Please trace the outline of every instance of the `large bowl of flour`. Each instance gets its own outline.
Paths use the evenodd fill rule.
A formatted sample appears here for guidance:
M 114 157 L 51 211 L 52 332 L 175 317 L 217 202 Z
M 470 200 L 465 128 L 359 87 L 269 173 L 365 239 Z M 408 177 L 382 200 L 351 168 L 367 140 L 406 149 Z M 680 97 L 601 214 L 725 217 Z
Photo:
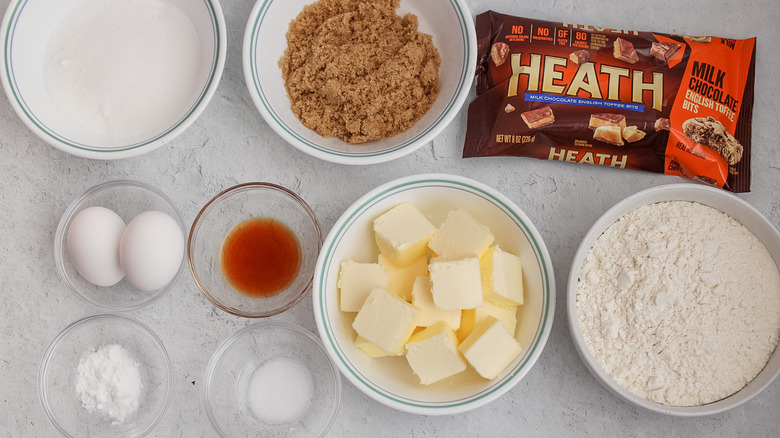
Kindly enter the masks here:
M 670 415 L 691 417 L 720 413 L 747 402 L 771 384 L 780 372 L 780 352 L 777 347 L 780 334 L 780 232 L 752 206 L 732 194 L 708 186 L 692 184 L 675 184 L 645 190 L 626 198 L 607 211 L 584 237 L 571 265 L 567 295 L 567 308 L 570 330 L 578 352 L 589 370 L 604 386 L 626 401 L 653 411 Z
M 217 87 L 225 61 L 226 37 L 224 18 L 218 0 L 15 0 L 10 3 L 2 24 L 1 78 L 10 103 L 23 122 L 44 141 L 65 152 L 93 159 L 114 159 L 135 156 L 151 151 L 169 142 L 184 131 L 204 110 Z

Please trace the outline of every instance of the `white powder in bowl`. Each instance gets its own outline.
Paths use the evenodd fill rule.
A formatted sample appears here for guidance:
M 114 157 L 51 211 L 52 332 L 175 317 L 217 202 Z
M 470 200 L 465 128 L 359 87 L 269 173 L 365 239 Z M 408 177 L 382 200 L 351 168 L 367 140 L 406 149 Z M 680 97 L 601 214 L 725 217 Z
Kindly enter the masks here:
M 181 10 L 160 0 L 88 0 L 68 14 L 56 27 L 49 40 L 43 65 L 45 86 L 55 106 L 68 118 L 83 129 L 117 141 L 131 142 L 142 140 L 173 125 L 195 103 L 201 55 L 199 38 L 192 23 Z
M 584 260 L 578 279 L 577 316 L 585 342 L 597 362 L 621 386 L 650 401 L 675 406 L 696 406 L 720 400 L 740 390 L 760 372 L 777 346 L 780 338 L 780 274 L 771 256 L 761 242 L 746 228 L 727 215 L 713 208 L 692 202 L 675 201 L 647 205 L 630 212 L 607 229 L 597 240 Z
M 260 365 L 254 372 L 249 382 L 248 395 L 249 406 L 256 417 L 263 422 L 275 425 L 289 423 L 295 420 L 303 414 L 310 404 L 314 389 L 311 373 L 306 366 L 296 360 L 288 358 L 274 358 Z
M 75 388 L 82 404 L 89 412 L 99 412 L 108 416 L 114 425 L 124 423 L 137 410 L 141 393 L 143 388 L 139 370 L 139 365 L 124 348 L 116 344 L 104 345 L 96 351 L 89 352 L 81 358 L 77 367 L 77 375 Z

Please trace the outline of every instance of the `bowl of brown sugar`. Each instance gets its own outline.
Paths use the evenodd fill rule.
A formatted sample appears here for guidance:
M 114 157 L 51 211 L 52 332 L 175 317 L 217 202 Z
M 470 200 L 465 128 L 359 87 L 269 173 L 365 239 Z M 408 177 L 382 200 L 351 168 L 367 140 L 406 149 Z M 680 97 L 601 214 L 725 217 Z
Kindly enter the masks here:
M 268 0 L 257 2 L 250 16 L 244 37 L 243 60 L 245 79 L 254 102 L 262 117 L 287 142 L 306 153 L 324 160 L 345 164 L 372 164 L 388 161 L 410 153 L 428 143 L 450 123 L 464 103 L 470 89 L 476 63 L 476 38 L 471 14 L 463 0 L 431 0 L 425 1 L 379 0 L 368 2 L 357 0 Z

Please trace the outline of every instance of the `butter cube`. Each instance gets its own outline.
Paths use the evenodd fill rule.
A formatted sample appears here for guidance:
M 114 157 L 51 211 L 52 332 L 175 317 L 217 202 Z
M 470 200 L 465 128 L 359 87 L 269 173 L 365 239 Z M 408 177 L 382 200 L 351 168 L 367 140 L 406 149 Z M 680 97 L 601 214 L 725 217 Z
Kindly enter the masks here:
M 473 331 L 475 326 L 487 316 L 492 316 L 501 321 L 505 326 L 510 334 L 514 334 L 516 330 L 516 325 L 517 321 L 516 317 L 517 307 L 506 307 L 500 306 L 489 301 L 485 300 L 482 306 L 475 309 L 462 310 L 461 325 L 457 332 L 458 339 L 462 342 Z
M 340 290 L 340 307 L 343 312 L 356 312 L 360 310 L 365 300 L 371 291 L 376 288 L 387 288 L 389 285 L 389 275 L 379 264 L 373 263 L 358 263 L 351 260 L 342 263 L 337 285 Z
M 432 259 L 429 268 L 432 295 L 435 306 L 442 310 L 456 310 L 476 308 L 483 304 L 483 294 L 479 260 L 476 256 L 459 260 L 446 260 L 442 258 Z
M 352 325 L 357 334 L 386 352 L 393 355 L 402 353 L 405 344 L 417 326 L 420 316 L 420 310 L 393 294 L 384 289 L 377 288 L 371 292 L 358 313 Z
M 355 345 L 368 356 L 376 358 L 383 357 L 401 355 L 399 354 L 391 354 L 381 349 L 369 341 L 362 337 L 358 335 L 355 341 Z
M 389 290 L 407 301 L 412 301 L 412 290 L 415 280 L 419 276 L 427 276 L 428 272 L 428 261 L 425 256 L 418 258 L 406 266 L 397 266 L 386 256 L 380 253 L 378 257 L 378 262 L 389 275 Z
M 418 325 L 424 327 L 429 327 L 440 321 L 445 322 L 451 329 L 456 330 L 460 327 L 461 321 L 461 310 L 442 310 L 435 306 L 431 292 L 431 283 L 429 278 L 422 276 L 418 276 L 415 281 L 412 290 L 412 304 L 420 309 L 421 313 L 421 317 Z
M 497 245 L 490 248 L 480 260 L 483 292 L 486 299 L 500 305 L 509 307 L 523 304 L 523 272 L 520 258 L 510 253 L 501 250 Z
M 431 384 L 464 371 L 467 367 L 466 362 L 458 351 L 457 347 L 458 343 L 453 331 L 445 322 L 441 321 L 432 326 L 412 336 L 406 345 L 406 358 L 412 369 L 419 378 L 421 383 L 426 385 Z
M 374 220 L 373 226 L 376 242 L 381 252 L 395 264 L 399 266 L 406 266 L 426 254 L 428 242 L 436 229 L 421 212 L 408 202 L 404 202 L 391 209 Z
M 462 342 L 458 348 L 472 367 L 483 377 L 490 380 L 495 378 L 522 352 L 522 348 L 516 340 L 507 330 L 502 322 L 492 316 L 488 316 L 477 324 L 473 332 Z
M 458 259 L 470 257 L 481 257 L 493 242 L 494 237 L 490 230 L 471 216 L 468 212 L 462 209 L 457 209 L 449 212 L 444 222 L 435 233 L 428 244 L 429 248 L 438 256 L 450 259 Z

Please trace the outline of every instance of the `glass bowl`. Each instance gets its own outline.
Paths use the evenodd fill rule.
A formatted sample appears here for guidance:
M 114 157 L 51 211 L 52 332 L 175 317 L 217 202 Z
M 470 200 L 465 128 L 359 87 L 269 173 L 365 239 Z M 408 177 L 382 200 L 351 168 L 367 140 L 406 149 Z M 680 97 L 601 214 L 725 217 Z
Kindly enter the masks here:
M 135 287 L 125 278 L 113 286 L 103 287 L 91 284 L 80 275 L 73 264 L 68 253 L 67 236 L 68 230 L 73 219 L 83 209 L 94 206 L 101 206 L 112 210 L 120 216 L 127 224 L 137 215 L 145 211 L 154 210 L 166 213 L 177 222 L 184 238 L 184 223 L 178 210 L 171 199 L 154 187 L 137 181 L 118 180 L 104 183 L 91 188 L 73 201 L 62 216 L 55 234 L 55 263 L 62 278 L 75 295 L 89 304 L 108 311 L 118 312 L 136 309 L 149 304 L 169 291 L 178 279 L 183 268 L 183 259 L 177 272 L 167 285 L 155 291 L 144 291 Z
M 307 437 L 324 436 L 333 424 L 339 409 L 341 396 L 341 383 L 337 370 L 329 360 L 322 345 L 314 335 L 295 325 L 283 322 L 262 321 L 249 326 L 232 335 L 217 348 L 207 367 L 201 398 L 209 419 L 219 436 L 228 437 L 284 436 Z M 255 370 L 272 360 L 281 358 L 294 361 L 306 368 L 311 376 L 312 391 L 308 407 L 293 421 L 273 424 L 254 415 L 250 400 L 249 389 Z M 292 383 L 283 381 L 280 385 Z
M 314 268 L 322 243 L 321 227 L 314 213 L 304 200 L 288 189 L 269 183 L 251 182 L 229 188 L 220 193 L 207 203 L 197 215 L 191 228 L 187 245 L 187 255 L 190 270 L 194 280 L 203 295 L 217 307 L 229 313 L 239 316 L 256 318 L 276 315 L 292 307 L 301 299 L 312 283 Z M 224 275 L 221 265 L 221 256 L 223 244 L 230 233 L 236 226 L 248 219 L 267 218 L 285 225 L 297 238 L 300 248 L 300 266 L 294 279 L 285 289 L 274 295 L 266 297 L 254 297 L 241 293 L 232 286 Z
M 47 349 L 41 362 L 38 378 L 38 393 L 45 412 L 58 430 L 66 436 L 121 437 L 140 437 L 150 432 L 162 417 L 170 402 L 173 373 L 168 355 L 161 341 L 147 326 L 127 316 L 110 314 L 99 314 L 82 319 L 69 325 L 54 339 Z M 110 344 L 117 344 L 124 348 L 139 365 L 142 388 L 138 409 L 125 421 L 119 424 L 112 424 L 111 418 L 98 412 L 90 412 L 83 407 L 75 387 L 78 363 L 84 354 Z

